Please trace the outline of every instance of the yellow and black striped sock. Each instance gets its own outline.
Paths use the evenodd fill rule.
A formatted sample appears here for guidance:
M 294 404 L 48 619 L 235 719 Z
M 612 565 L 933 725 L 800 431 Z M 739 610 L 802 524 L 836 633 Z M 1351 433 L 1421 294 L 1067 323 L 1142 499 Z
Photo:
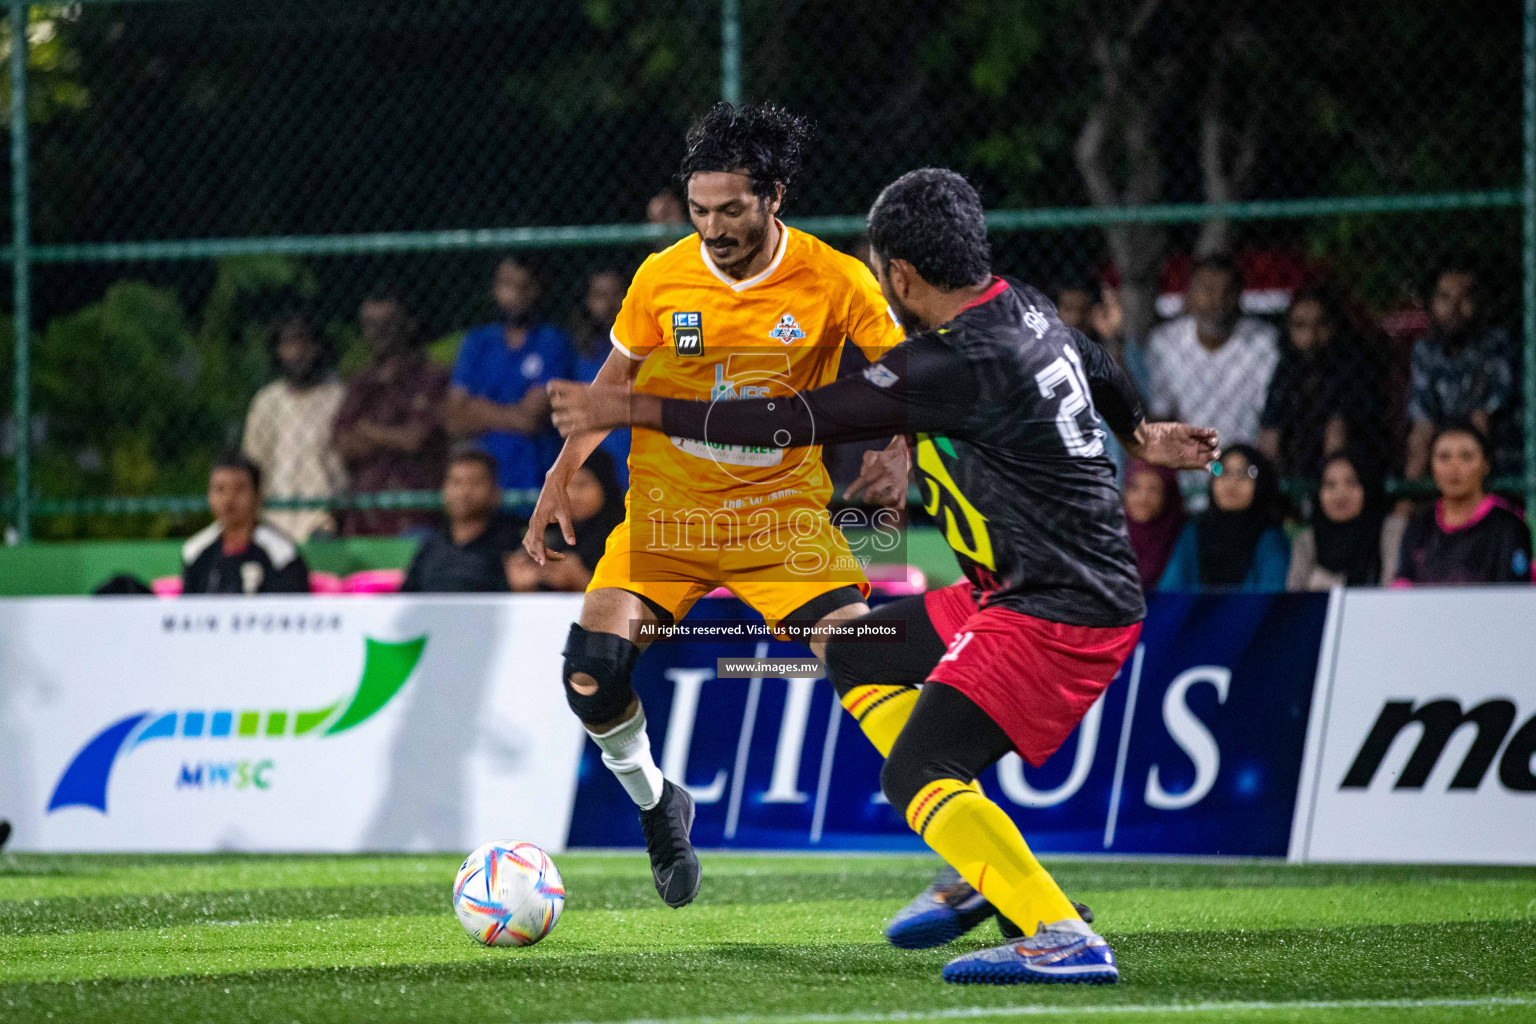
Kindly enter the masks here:
M 910 716 L 921 690 L 915 685 L 860 685 L 852 688 L 841 697 L 841 702 L 883 757 L 888 757 L 894 742 Z
M 1075 909 L 1049 873 L 1035 858 L 1015 825 L 1002 809 L 981 793 L 974 782 L 967 784 L 955 779 L 941 779 L 923 786 L 906 809 L 906 820 L 924 841 L 1008 918 L 1030 935 L 1041 925 L 1078 919 Z

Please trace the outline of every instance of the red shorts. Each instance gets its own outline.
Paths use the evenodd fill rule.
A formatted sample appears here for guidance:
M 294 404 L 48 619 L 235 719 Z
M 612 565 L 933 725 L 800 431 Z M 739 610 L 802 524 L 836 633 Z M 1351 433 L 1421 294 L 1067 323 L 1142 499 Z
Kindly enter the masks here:
M 963 582 L 925 594 L 926 611 L 940 637 L 952 637 L 948 650 L 928 676 L 929 681 L 947 684 L 965 694 L 1005 731 L 1021 756 L 1035 767 L 1044 763 L 1061 745 L 1113 679 L 1139 639 L 1141 623 L 1116 627 L 1091 627 L 1060 624 L 998 607 L 978 608 L 969 582 Z

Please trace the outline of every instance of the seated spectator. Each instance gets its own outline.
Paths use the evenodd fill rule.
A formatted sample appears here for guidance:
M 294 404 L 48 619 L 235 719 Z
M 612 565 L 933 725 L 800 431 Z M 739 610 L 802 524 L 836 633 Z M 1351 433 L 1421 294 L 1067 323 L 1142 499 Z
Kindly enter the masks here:
M 1128 336 L 1124 309 L 1119 288 L 1101 283 L 1097 291 L 1097 298 L 1088 314 L 1088 327 L 1084 331 L 1105 346 L 1110 355 L 1126 369 L 1143 395 L 1149 392 L 1146 345 Z
M 1399 585 L 1531 583 L 1531 536 L 1522 517 L 1496 497 L 1486 493 L 1484 483 L 1490 471 L 1487 440 L 1470 424 L 1454 424 L 1441 429 L 1431 442 L 1431 470 L 1440 498 L 1415 512 L 1404 534 L 1398 573 Z
M 242 449 L 261 469 L 269 493 L 285 498 L 329 499 L 345 490 L 345 471 L 332 442 L 332 428 L 346 391 L 333 372 L 329 350 L 310 312 L 295 308 L 278 316 L 270 328 L 269 345 L 279 378 L 260 389 L 252 401 L 245 420 Z M 272 511 L 267 519 L 302 543 L 317 531 L 335 532 L 335 523 L 327 509 Z
M 1285 589 L 1291 547 L 1280 525 L 1282 514 L 1278 482 L 1266 458 L 1250 445 L 1229 446 L 1212 470 L 1211 505 L 1183 530 L 1159 584 L 1160 591 L 1190 591 L 1215 588 L 1254 592 L 1277 592 Z
M 650 224 L 686 224 L 688 220 L 687 212 L 683 202 L 676 190 L 671 187 L 665 187 L 647 202 L 646 211 L 646 222 Z
M 1266 321 L 1240 315 L 1242 280 L 1238 266 L 1229 256 L 1208 256 L 1196 262 L 1187 293 L 1187 314 L 1153 329 L 1147 343 L 1148 405 L 1151 418 L 1176 419 L 1218 430 L 1223 446 L 1257 443 L 1260 417 L 1279 356 L 1278 331 Z M 1201 474 L 1195 471 L 1184 476 L 1185 483 L 1197 483 Z
M 491 291 L 501 319 L 466 332 L 453 373 L 445 420 L 450 435 L 471 439 L 494 457 L 499 467 L 499 487 L 537 490 L 559 450 L 559 438 L 550 425 L 546 382 L 567 376 L 571 347 L 565 332 L 536 318 L 534 310 L 540 294 L 538 280 L 528 265 L 508 256 L 495 267 Z
M 1460 263 L 1447 263 L 1435 274 L 1428 299 L 1430 330 L 1412 349 L 1407 414 L 1409 430 L 1405 476 L 1411 480 L 1423 479 L 1429 468 L 1430 442 L 1437 429 L 1450 423 L 1465 421 L 1494 444 L 1489 454 L 1495 473 L 1517 472 L 1522 462 L 1518 433 L 1511 412 L 1517 398 L 1508 332 L 1484 324 L 1481 288 L 1475 272 Z
M 1177 474 L 1174 470 L 1132 459 L 1127 467 L 1124 489 L 1124 500 L 1129 536 L 1136 555 L 1142 588 L 1147 591 L 1155 588 L 1167 565 L 1186 520 Z
M 378 285 L 360 304 L 359 318 L 362 334 L 372 348 L 373 362 L 347 387 L 334 427 L 334 447 L 345 465 L 353 492 L 364 494 L 395 490 L 431 490 L 440 485 L 448 442 L 440 420 L 448 385 L 448 375 L 422 352 L 420 324 L 404 291 L 396 285 Z M 397 535 L 405 530 L 431 525 L 431 517 L 417 513 L 381 510 L 352 512 L 346 516 L 346 533 L 362 535 Z
M 1259 445 L 1283 476 L 1318 477 L 1325 453 L 1340 451 L 1358 441 L 1364 429 L 1375 424 L 1380 413 L 1379 375 L 1361 339 L 1351 331 L 1338 299 L 1326 289 L 1314 289 L 1297 293 L 1287 314 L 1286 343 L 1270 383 L 1260 419 Z
M 585 589 L 599 558 L 604 552 L 608 535 L 625 518 L 624 495 L 616 481 L 612 459 L 604 451 L 596 450 L 572 477 L 568 493 L 575 543 L 568 543 L 557 524 L 551 524 L 545 533 L 549 559 L 542 568 L 520 548 L 508 560 L 508 577 L 513 592 L 554 591 L 580 591 Z
M 626 283 L 617 271 L 603 270 L 589 276 L 584 300 L 572 317 L 571 337 L 575 356 L 572 372 L 577 381 L 591 382 L 613 350 L 611 342 L 612 329 L 625 295 Z M 621 487 L 627 489 L 630 434 L 628 428 L 609 432 L 599 447 L 613 458 L 616 476 Z
M 1374 459 L 1344 450 L 1330 456 L 1323 466 L 1320 486 L 1312 506 L 1310 525 L 1294 536 L 1287 585 L 1289 591 L 1324 591 L 1336 586 L 1379 586 L 1394 579 L 1407 516 L 1389 513 L 1381 477 L 1373 471 Z
M 1091 331 L 1090 312 L 1099 300 L 1099 282 L 1095 276 L 1084 273 L 1071 275 L 1063 279 L 1052 289 L 1051 297 L 1057 308 L 1058 317 L 1067 326 L 1087 333 Z
M 485 451 L 471 448 L 453 453 L 442 488 L 446 522 L 423 540 L 412 560 L 401 588 L 402 592 L 423 593 L 507 592 L 507 557 L 518 548 L 526 524 L 514 516 L 501 512 L 496 459 Z
M 308 593 L 310 589 L 308 568 L 293 539 L 261 519 L 261 470 L 251 459 L 234 453 L 217 461 L 210 472 L 208 502 L 216 521 L 186 541 L 182 551 L 182 594 L 209 594 Z

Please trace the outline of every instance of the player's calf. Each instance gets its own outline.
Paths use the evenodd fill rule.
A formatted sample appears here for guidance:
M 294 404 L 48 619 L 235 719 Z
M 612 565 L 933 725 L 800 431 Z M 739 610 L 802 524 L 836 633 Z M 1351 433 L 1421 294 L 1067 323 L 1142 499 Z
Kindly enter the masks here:
M 625 637 L 572 624 L 564 654 L 563 679 L 568 702 L 602 752 L 602 759 L 638 807 L 656 889 L 668 906 L 679 907 L 691 902 L 698 891 L 702 874 L 689 838 L 694 808 L 687 792 L 666 782 L 652 755 L 643 707 L 632 689 L 631 674 L 639 653 L 638 647 Z

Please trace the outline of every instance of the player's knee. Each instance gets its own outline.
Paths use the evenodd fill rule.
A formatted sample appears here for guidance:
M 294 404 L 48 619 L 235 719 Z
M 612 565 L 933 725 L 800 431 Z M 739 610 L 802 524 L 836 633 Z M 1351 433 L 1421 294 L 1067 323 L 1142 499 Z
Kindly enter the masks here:
M 563 682 L 569 706 L 583 723 L 593 726 L 613 721 L 626 712 L 635 698 L 630 677 L 640 649 L 626 638 L 614 634 L 587 630 L 573 622 L 564 651 Z
M 840 699 L 856 686 L 869 682 L 863 669 L 867 659 L 869 647 L 865 646 L 865 657 L 861 659 L 858 644 L 840 638 L 830 640 L 827 644 L 823 659 L 827 670 L 827 676 Z

